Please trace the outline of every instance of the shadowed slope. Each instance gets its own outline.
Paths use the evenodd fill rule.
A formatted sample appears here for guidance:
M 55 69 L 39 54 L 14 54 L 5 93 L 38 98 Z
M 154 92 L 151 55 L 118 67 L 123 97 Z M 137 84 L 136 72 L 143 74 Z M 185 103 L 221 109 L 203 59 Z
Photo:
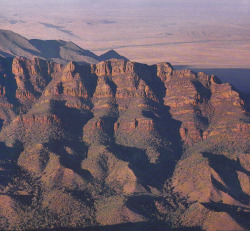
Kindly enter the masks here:
M 99 56 L 98 60 L 101 61 L 112 59 L 112 58 L 117 59 L 122 59 L 128 61 L 128 59 L 126 57 L 122 56 L 119 54 L 114 50 L 110 50 L 105 53 Z
M 14 32 L 6 30 L 0 30 L 0 48 L 3 57 L 23 56 L 29 58 L 31 58 L 35 56 L 40 57 L 42 57 L 41 53 L 25 38 Z
M 83 49 L 72 42 L 68 42 L 61 40 L 45 40 L 33 39 L 29 40 L 23 37 L 18 34 L 11 31 L 5 30 L 0 30 L 0 56 L 5 57 L 9 57 L 20 56 L 24 57 L 29 58 L 37 57 L 63 64 L 67 64 L 68 62 L 73 61 L 77 62 L 81 64 L 85 64 L 89 63 L 94 64 L 104 60 L 115 58 L 124 59 L 128 60 L 113 50 L 112 50 L 100 56 L 95 55 L 94 53 L 88 50 Z

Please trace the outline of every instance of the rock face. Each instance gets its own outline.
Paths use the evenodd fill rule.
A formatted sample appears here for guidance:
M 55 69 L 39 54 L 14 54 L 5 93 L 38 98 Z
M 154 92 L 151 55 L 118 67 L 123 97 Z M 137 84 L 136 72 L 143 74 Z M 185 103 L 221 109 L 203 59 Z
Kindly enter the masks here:
M 12 59 L 0 59 L 0 224 L 1 230 L 21 230 L 89 227 L 115 225 L 122 230 L 132 229 L 143 230 L 143 224 L 152 225 L 152 229 L 160 229 L 167 230 L 176 228 L 206 230 L 243 230 L 249 228 L 249 179 L 250 163 L 249 154 L 250 130 L 248 106 L 246 96 L 242 96 L 232 85 L 222 83 L 216 77 L 187 70 L 177 72 L 168 62 L 150 66 L 125 60 L 113 59 L 90 65 L 80 65 L 72 61 L 65 66 L 37 58 L 29 60 L 18 56 Z

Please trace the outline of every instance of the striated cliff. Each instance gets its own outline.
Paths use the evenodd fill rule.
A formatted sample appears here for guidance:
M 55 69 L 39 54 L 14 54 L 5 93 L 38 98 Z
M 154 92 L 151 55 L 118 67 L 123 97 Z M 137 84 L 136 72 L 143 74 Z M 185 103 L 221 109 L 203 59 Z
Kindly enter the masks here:
M 142 230 L 143 224 L 150 223 L 153 228 L 166 230 L 180 228 L 202 230 L 245 230 L 249 225 L 249 181 L 250 161 L 249 157 L 250 123 L 246 97 L 229 84 L 222 84 L 218 78 L 201 73 L 194 73 L 189 70 L 175 71 L 169 62 L 150 66 L 120 59 L 112 59 L 95 64 L 83 65 L 71 62 L 64 66 L 37 58 L 31 60 L 21 57 L 10 59 L 0 58 L 0 226 L 2 230 L 21 230 L 63 228 L 110 227 L 114 225 L 129 224 L 138 224 L 137 230 Z

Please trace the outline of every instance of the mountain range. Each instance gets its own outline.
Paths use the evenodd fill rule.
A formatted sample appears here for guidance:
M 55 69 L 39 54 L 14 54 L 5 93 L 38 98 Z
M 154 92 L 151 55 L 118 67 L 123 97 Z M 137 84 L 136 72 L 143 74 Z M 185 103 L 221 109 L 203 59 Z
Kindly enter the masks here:
M 250 227 L 249 184 L 250 163 L 249 150 L 250 136 L 249 95 L 243 94 L 230 84 L 221 82 L 218 77 L 200 72 L 196 74 L 190 70 L 175 70 L 170 63 L 165 62 L 153 65 L 148 65 L 121 59 L 113 59 L 114 51 L 109 52 L 99 58 L 108 60 L 97 62 L 97 56 L 72 44 L 61 41 L 53 41 L 29 40 L 19 37 L 19 43 L 12 43 L 12 33 L 3 32 L 1 36 L 1 44 L 7 44 L 0 60 L 0 230 L 165 230 L 246 230 Z M 62 64 L 72 58 L 68 64 Z M 15 57 L 17 50 L 19 55 Z
M 115 51 L 111 50 L 99 56 L 88 50 L 83 49 L 71 41 L 67 42 L 62 40 L 45 40 L 33 39 L 29 40 L 18 34 L 14 32 L 7 30 L 0 30 L 0 57 L 11 57 L 20 56 L 28 58 L 32 58 L 36 57 L 47 60 L 63 64 L 67 64 L 68 62 L 73 61 L 83 64 L 85 63 L 94 64 L 104 60 L 114 58 L 127 60 L 126 58 L 120 55 Z

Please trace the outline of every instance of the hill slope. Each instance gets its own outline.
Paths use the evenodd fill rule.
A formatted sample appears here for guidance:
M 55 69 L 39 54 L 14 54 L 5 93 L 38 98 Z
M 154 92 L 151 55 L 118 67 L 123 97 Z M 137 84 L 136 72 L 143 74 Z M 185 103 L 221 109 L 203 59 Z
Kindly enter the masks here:
M 72 42 L 68 42 L 61 40 L 45 40 L 33 39 L 29 40 L 14 32 L 0 29 L 0 57 L 9 57 L 20 56 L 28 58 L 32 58 L 36 57 L 41 58 L 63 64 L 67 64 L 68 62 L 73 61 L 80 63 L 88 63 L 93 64 L 104 60 L 113 58 L 124 59 L 125 57 L 121 56 L 116 52 L 112 50 L 100 56 L 95 55 L 95 54 L 88 50 L 84 50 Z
M 150 66 L 129 61 L 113 59 L 90 65 L 79 65 L 73 61 L 65 66 L 37 58 L 30 60 L 25 58 L 1 59 L 0 61 L 0 119 L 1 123 L 0 140 L 0 216 L 0 226 L 2 230 L 21 229 L 19 230 L 65 228 L 99 228 L 103 230 L 127 229 L 144 230 L 146 225 L 158 230 L 178 229 L 185 230 L 243 230 L 249 228 L 249 181 L 250 161 L 249 157 L 250 125 L 249 114 L 246 103 L 237 90 L 229 84 L 222 84 L 216 77 L 187 70 L 175 71 L 168 62 Z

